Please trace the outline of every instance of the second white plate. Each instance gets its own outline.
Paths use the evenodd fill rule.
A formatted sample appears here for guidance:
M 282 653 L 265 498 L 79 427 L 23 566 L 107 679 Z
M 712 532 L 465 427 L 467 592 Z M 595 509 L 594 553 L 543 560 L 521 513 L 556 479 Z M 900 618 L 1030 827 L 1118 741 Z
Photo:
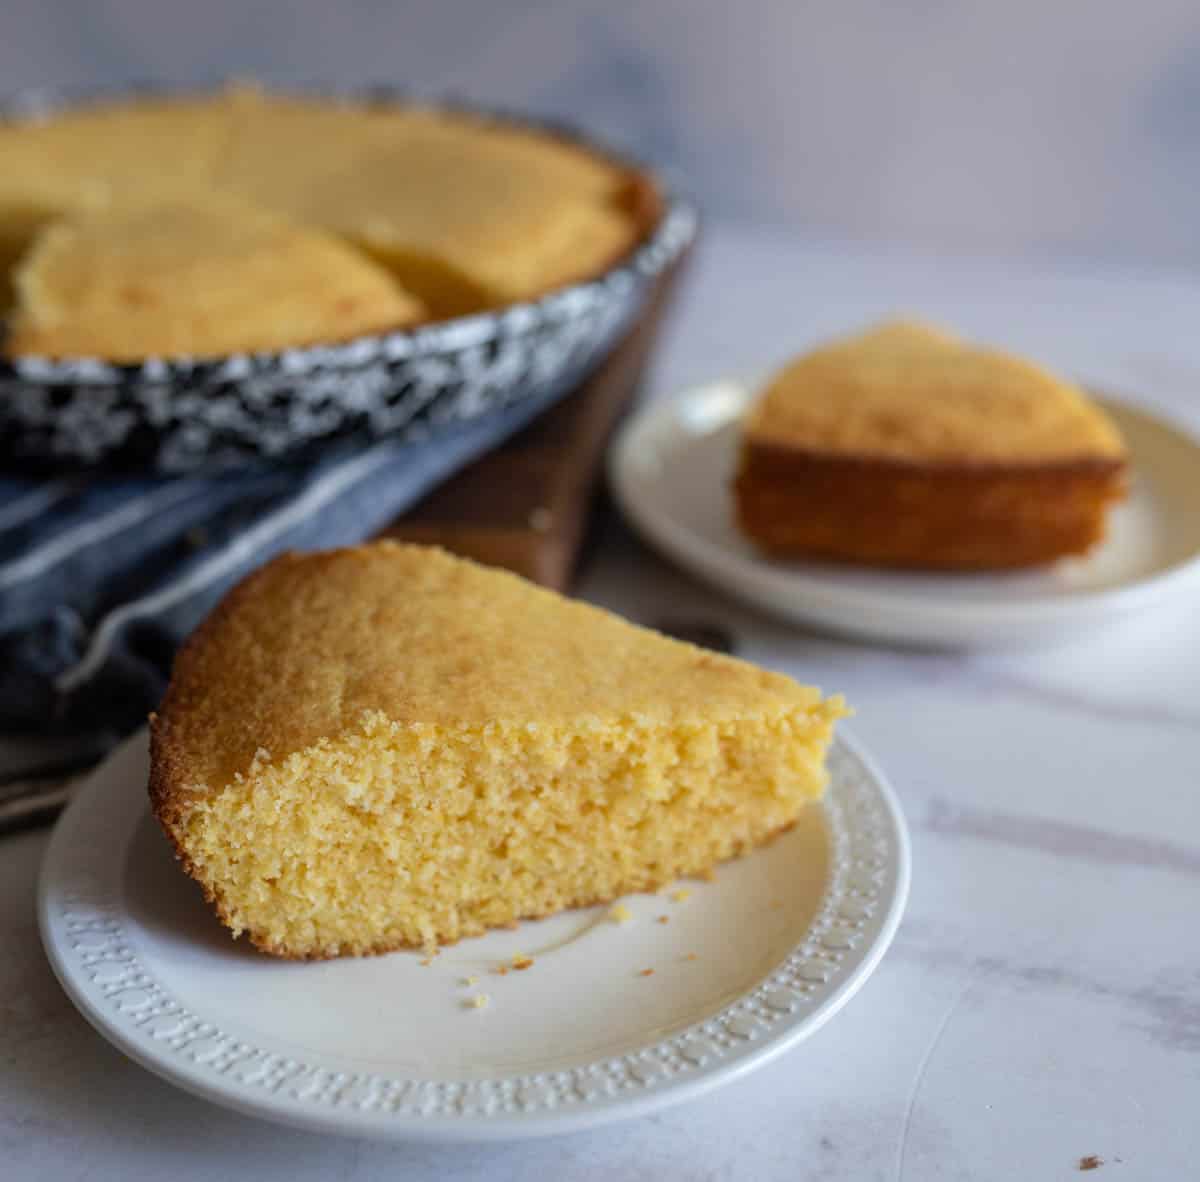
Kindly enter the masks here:
M 749 384 L 725 381 L 690 389 L 674 401 L 652 404 L 629 420 L 610 452 L 610 477 L 621 508 L 647 539 L 681 565 L 732 594 L 783 617 L 845 635 L 902 644 L 951 648 L 1064 639 L 1153 604 L 1200 581 L 1200 444 L 1184 432 L 1145 411 L 1101 398 L 1130 448 L 1134 478 L 1130 497 L 1112 512 L 1108 540 L 1091 555 L 1034 572 L 991 575 L 931 575 L 774 560 L 762 555 L 737 531 L 733 518 L 731 485 L 737 449 L 739 421 L 753 394 Z
M 814 1031 L 840 1009 L 878 963 L 898 924 L 909 882 L 908 841 L 895 797 L 869 761 L 839 737 L 830 755 L 831 783 L 826 799 L 769 846 L 720 869 L 714 882 L 689 884 L 690 898 L 643 894 L 627 898 L 628 922 L 612 922 L 607 906 L 568 913 L 462 942 L 429 961 L 418 952 L 307 964 L 275 960 L 231 939 L 177 866 L 147 807 L 145 734 L 121 747 L 82 787 L 53 834 L 43 865 L 38 915 L 48 957 L 69 996 L 103 1036 L 143 1065 L 189 1091 L 244 1112 L 318 1130 L 393 1139 L 486 1140 L 565 1132 L 643 1113 L 733 1080 Z M 535 959 L 524 972 L 511 967 L 517 954 Z M 475 1009 L 471 999 L 486 995 L 490 1004 Z

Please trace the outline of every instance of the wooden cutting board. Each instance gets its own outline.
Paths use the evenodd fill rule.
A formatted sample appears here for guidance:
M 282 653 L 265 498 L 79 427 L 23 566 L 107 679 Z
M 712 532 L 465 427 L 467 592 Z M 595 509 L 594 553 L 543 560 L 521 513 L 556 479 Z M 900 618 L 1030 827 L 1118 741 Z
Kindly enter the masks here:
M 606 446 L 616 422 L 635 393 L 681 271 L 682 260 L 660 278 L 644 312 L 603 364 L 575 390 L 506 444 L 488 454 L 446 482 L 383 532 L 383 536 L 442 546 L 461 555 L 505 568 L 560 591 L 568 589 L 586 536 L 591 508 L 599 483 Z

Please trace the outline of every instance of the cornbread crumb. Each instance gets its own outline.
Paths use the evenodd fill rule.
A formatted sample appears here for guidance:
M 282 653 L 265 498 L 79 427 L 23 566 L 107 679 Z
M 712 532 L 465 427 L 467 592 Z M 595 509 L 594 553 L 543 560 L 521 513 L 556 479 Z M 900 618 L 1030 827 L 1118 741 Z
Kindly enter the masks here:
M 517 921 L 653 889 L 751 849 L 782 829 L 825 788 L 824 754 L 843 704 L 779 675 L 654 635 L 600 611 L 434 549 L 383 542 L 330 553 L 281 556 L 237 588 L 180 654 L 166 700 L 153 723 L 151 793 L 156 816 L 227 926 L 272 954 L 302 959 L 377 953 L 408 945 L 434 947 Z M 630 908 L 618 902 L 606 913 L 612 923 L 633 919 Z
M 433 961 L 433 956 L 431 955 L 425 957 L 419 962 L 422 967 L 427 967 L 431 965 Z
M 670 897 L 672 901 L 679 903 L 683 902 L 689 899 L 691 894 L 690 890 L 682 887 L 671 892 Z
M 656 922 L 660 924 L 667 924 L 669 921 L 669 917 L 665 915 L 661 915 L 657 917 Z
M 477 1009 L 481 1009 L 485 1008 L 489 1005 L 490 999 L 487 994 L 476 994 L 469 999 L 464 1003 L 466 1008 Z
M 517 971 L 523 971 L 531 967 L 535 963 L 533 958 L 519 953 L 512 958 L 512 968 Z
M 1103 1164 L 1103 1160 L 1096 1155 L 1087 1155 L 1079 1159 L 1078 1170 L 1082 1172 L 1097 1169 Z
M 648 977 L 654 974 L 655 969 L 651 968 L 647 968 L 640 971 L 638 975 L 642 977 Z
M 697 958 L 697 954 L 693 952 L 687 954 L 682 957 L 682 960 L 687 961 L 695 961 Z
M 477 984 L 479 979 L 478 976 L 472 975 L 460 979 L 460 984 L 467 987 Z
M 502 976 L 507 975 L 509 971 L 509 965 L 501 964 L 494 967 L 492 970 L 494 974 Z

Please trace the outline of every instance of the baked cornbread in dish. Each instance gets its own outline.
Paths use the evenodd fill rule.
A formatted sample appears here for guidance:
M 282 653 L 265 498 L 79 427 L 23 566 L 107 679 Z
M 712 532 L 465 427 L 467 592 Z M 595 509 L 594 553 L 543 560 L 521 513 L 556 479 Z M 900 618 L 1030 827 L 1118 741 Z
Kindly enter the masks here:
M 221 182 L 249 198 L 341 235 L 374 254 L 426 303 L 434 317 L 458 315 L 529 298 L 599 272 L 631 249 L 644 226 L 629 204 L 637 185 L 630 171 L 562 140 L 474 117 L 427 108 L 359 110 L 299 99 L 280 99 L 252 92 L 241 92 L 238 130 L 221 165 Z M 317 154 L 305 149 L 318 129 L 329 150 Z
M 17 272 L 18 308 L 11 322 L 9 345 L 14 351 L 55 356 L 94 356 L 123 362 L 149 355 L 209 354 L 278 349 L 290 345 L 340 340 L 417 321 L 424 314 L 421 304 L 401 290 L 387 271 L 346 244 L 317 229 L 302 227 L 223 195 L 189 194 L 113 205 L 59 219 L 42 235 Z
M 787 557 L 812 557 L 884 566 L 954 570 L 981 570 L 1029 567 L 1085 553 L 1103 538 L 1108 507 L 1125 494 L 1127 471 L 1126 449 L 1111 419 L 1079 389 L 1026 360 L 962 341 L 946 332 L 917 323 L 892 322 L 826 346 L 792 362 L 771 381 L 745 418 L 735 492 L 739 527 L 766 552 Z
M 520 126 L 435 108 L 274 95 L 243 85 L 216 94 L 98 104 L 46 118 L 0 124 L 0 263 L 8 275 L 24 266 L 57 221 L 100 206 L 172 200 L 175 193 L 211 192 L 247 203 L 368 253 L 391 273 L 395 285 L 421 306 L 421 321 L 438 320 L 531 299 L 576 281 L 598 276 L 633 250 L 659 214 L 652 183 L 639 172 L 570 141 Z M 281 346 L 337 340 L 342 326 L 334 321 L 325 332 L 282 341 Z M 5 351 L 20 356 L 35 348 L 27 337 L 12 336 Z M 178 346 L 184 356 L 202 353 L 201 342 L 185 341 Z M 103 357 L 114 356 L 97 330 L 95 346 Z M 155 344 L 146 341 L 133 356 L 154 356 Z
M 498 925 L 608 899 L 710 868 L 786 829 L 825 786 L 824 754 L 843 703 L 774 673 L 657 635 L 597 609 L 432 548 L 381 542 L 352 549 L 276 559 L 236 588 L 181 651 L 161 711 L 152 721 L 150 793 L 154 811 L 188 872 L 199 881 L 225 925 L 269 953 L 290 958 L 322 958 L 452 942 Z

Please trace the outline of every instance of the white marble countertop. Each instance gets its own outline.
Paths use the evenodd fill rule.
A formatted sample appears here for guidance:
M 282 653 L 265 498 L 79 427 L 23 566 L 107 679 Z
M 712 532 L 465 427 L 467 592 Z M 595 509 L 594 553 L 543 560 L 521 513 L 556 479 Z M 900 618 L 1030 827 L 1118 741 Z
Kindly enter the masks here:
M 0 856 L 0 1179 L 179 1179 L 522 1179 L 1068 1179 L 1088 1154 L 1104 1159 L 1099 1178 L 1173 1180 L 1200 1177 L 1200 611 L 1188 601 L 1066 648 L 984 655 L 923 654 L 863 647 L 804 634 L 735 606 L 668 567 L 615 527 L 584 577 L 581 593 L 644 622 L 690 615 L 729 624 L 742 655 L 846 693 L 859 710 L 853 728 L 894 780 L 913 830 L 914 876 L 910 907 L 894 948 L 862 992 L 836 1020 L 783 1059 L 699 1102 L 595 1133 L 503 1147 L 397 1147 L 295 1133 L 226 1112 L 170 1088 L 111 1050 L 72 1010 L 47 968 L 34 925 L 34 889 L 44 832 L 3 839 Z M 923 257 L 862 247 L 807 244 L 791 235 L 713 230 L 651 383 L 662 394 L 688 381 L 767 367 L 812 339 L 896 310 L 919 311 L 1200 423 L 1200 282 L 1180 277 Z

